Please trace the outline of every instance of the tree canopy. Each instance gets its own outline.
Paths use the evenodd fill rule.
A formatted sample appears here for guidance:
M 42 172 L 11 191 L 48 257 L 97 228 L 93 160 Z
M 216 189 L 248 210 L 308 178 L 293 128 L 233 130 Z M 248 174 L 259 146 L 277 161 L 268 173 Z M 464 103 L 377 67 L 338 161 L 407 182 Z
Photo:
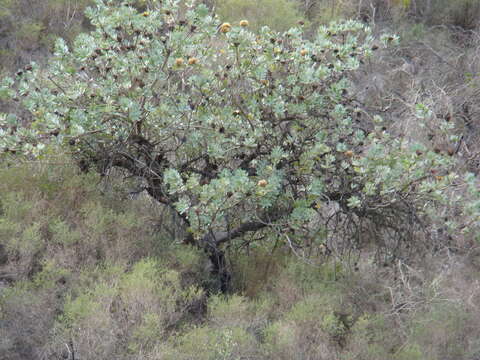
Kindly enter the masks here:
M 249 30 L 248 18 L 237 23 L 222 23 L 204 5 L 182 4 L 175 0 L 147 1 L 139 12 L 132 1 L 98 0 L 86 13 L 96 30 L 79 36 L 70 49 L 61 38 L 56 42 L 55 54 L 45 69 L 33 64 L 18 71 L 15 79 L 4 78 L 0 91 L 2 96 L 19 103 L 18 110 L 27 109 L 27 115 L 4 114 L 0 119 L 0 147 L 5 155 L 47 156 L 61 149 L 70 152 L 84 171 L 94 169 L 103 174 L 116 167 L 141 180 L 145 190 L 158 201 L 175 210 L 184 222 L 188 235 L 185 241 L 203 246 L 216 258 L 218 272 L 224 267 L 222 244 L 267 228 L 295 251 L 301 252 L 307 247 L 353 247 L 377 239 L 386 256 L 397 256 L 421 229 L 425 229 L 435 214 L 437 204 L 449 200 L 444 191 L 456 179 L 450 159 L 410 140 L 391 135 L 378 116 L 369 115 L 355 98 L 349 76 L 380 46 L 396 43 L 396 37 L 388 35 L 374 39 L 369 28 L 353 20 L 320 27 L 312 40 L 305 36 L 301 24 L 283 33 L 277 33 L 264 26 L 257 34 Z

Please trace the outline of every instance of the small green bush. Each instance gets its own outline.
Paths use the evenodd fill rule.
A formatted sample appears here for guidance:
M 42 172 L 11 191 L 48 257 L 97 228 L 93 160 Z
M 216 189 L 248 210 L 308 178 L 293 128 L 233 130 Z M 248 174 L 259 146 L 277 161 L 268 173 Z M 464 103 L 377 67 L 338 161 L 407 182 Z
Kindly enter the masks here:
M 84 278 L 85 287 L 79 287 L 67 297 L 57 328 L 62 332 L 65 339 L 73 338 L 79 355 L 87 358 L 108 359 L 115 354 L 119 356 L 127 352 L 136 353 L 143 351 L 151 351 L 161 338 L 166 338 L 168 332 L 182 320 L 190 305 L 202 296 L 202 291 L 196 288 L 182 288 L 179 273 L 161 268 L 158 262 L 152 259 L 145 259 L 135 264 L 132 269 L 124 274 L 125 269 L 117 266 L 108 266 L 102 270 L 93 278 L 94 273 L 90 272 L 85 273 Z
M 205 360 L 232 360 L 244 358 L 258 358 L 259 355 L 257 345 L 252 335 L 246 332 L 243 328 L 237 327 L 211 328 L 213 327 L 194 327 L 182 335 L 172 338 L 170 342 L 157 350 L 162 355 L 162 359 L 171 360 L 188 360 L 192 359 Z
M 351 329 L 351 334 L 348 342 L 347 349 L 348 359 L 363 360 L 382 360 L 387 359 L 392 355 L 390 350 L 401 343 L 401 338 L 392 344 L 391 340 L 393 337 L 391 325 L 381 314 L 364 314 L 357 319 Z

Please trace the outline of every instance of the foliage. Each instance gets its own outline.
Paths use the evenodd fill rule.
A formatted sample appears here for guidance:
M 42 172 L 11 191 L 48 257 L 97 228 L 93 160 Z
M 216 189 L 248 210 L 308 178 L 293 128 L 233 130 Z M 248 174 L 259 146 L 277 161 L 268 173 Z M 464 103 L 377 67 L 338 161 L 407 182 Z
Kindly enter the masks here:
M 15 80 L 7 78 L 3 81 L 2 95 L 21 101 L 34 118 L 31 126 L 22 126 L 14 114 L 3 115 L 1 145 L 6 154 L 21 153 L 47 157 L 58 146 L 71 152 L 85 172 L 91 166 L 105 176 L 113 166 L 121 168 L 139 179 L 152 197 L 177 211 L 190 233 L 185 242 L 194 242 L 208 250 L 223 288 L 228 281 L 222 245 L 247 233 L 269 228 L 299 254 L 306 254 L 305 246 L 331 248 L 341 254 L 375 240 L 383 250 L 377 261 L 384 262 L 399 256 L 407 243 L 412 243 L 418 231 L 428 226 L 441 203 L 448 200 L 444 192 L 457 177 L 451 170 L 452 160 L 408 139 L 398 139 L 388 132 L 380 117 L 363 113 L 362 104 L 349 95 L 349 76 L 378 46 L 364 25 L 351 21 L 320 27 L 313 40 L 307 40 L 301 28 L 293 28 L 281 34 L 264 27 L 257 36 L 249 30 L 247 24 L 221 24 L 203 5 L 179 6 L 175 0 L 148 4 L 145 11 L 139 12 L 131 2 L 99 1 L 86 12 L 96 31 L 78 36 L 71 51 L 63 40 L 57 40 L 55 55 L 46 69 L 34 64 L 19 72 Z M 396 42 L 395 36 L 383 35 L 380 40 L 386 44 Z
M 59 319 L 58 330 L 65 339 L 73 339 L 78 352 L 89 358 L 107 359 L 114 354 L 121 354 L 125 352 L 137 353 L 151 350 L 156 343 L 158 338 L 165 337 L 168 330 L 182 319 L 192 303 L 198 300 L 202 296 L 202 292 L 194 287 L 183 289 L 180 283 L 180 274 L 172 270 L 165 270 L 159 267 L 159 263 L 152 259 L 147 259 L 136 263 L 131 271 L 122 276 L 122 269 L 118 267 L 105 268 L 100 273 L 101 278 L 93 281 L 92 285 L 87 285 L 92 280 L 87 272 L 84 278 L 85 285 L 80 284 L 73 294 L 67 296 L 62 315 Z M 94 348 L 90 347 L 91 342 L 98 342 Z
M 118 346 L 116 335 L 121 336 L 122 345 L 128 336 L 128 344 L 118 348 L 122 351 L 140 352 L 152 347 L 152 342 L 172 326 L 202 312 L 203 293 L 200 289 L 208 275 L 204 268 L 204 256 L 193 248 L 176 246 L 162 239 L 163 233 L 152 234 L 151 215 L 152 209 L 146 200 L 126 201 L 98 190 L 99 178 L 94 174 L 80 174 L 66 158 L 59 157 L 54 164 L 42 162 L 32 162 L 19 165 L 3 164 L 0 173 L 0 191 L 2 195 L 0 203 L 0 246 L 6 250 L 7 262 L 0 267 L 0 332 L 2 336 L 0 351 L 5 359 L 28 359 L 41 353 L 52 359 L 62 357 L 73 338 L 77 354 L 95 354 L 102 358 L 109 358 L 109 352 Z M 129 326 L 124 323 L 124 316 L 128 316 Z
M 282 35 L 258 28 L 256 18 L 248 16 L 249 26 L 241 28 L 238 19 L 223 27 L 203 9 L 159 9 L 154 1 L 129 1 L 134 8 L 106 8 L 98 32 L 80 37 L 73 55 L 56 53 L 60 68 L 35 66 L 18 74 L 12 89 L 27 96 L 13 96 L 38 113 L 28 115 L 17 101 L 11 105 L 21 116 L 5 115 L 0 141 L 7 141 L 0 176 L 0 354 L 7 360 L 78 358 L 119 359 L 394 359 L 471 359 L 479 357 L 478 250 L 468 240 L 478 234 L 480 192 L 476 175 L 455 176 L 452 167 L 477 172 L 475 142 L 477 89 L 474 41 L 459 58 L 460 47 L 451 47 L 452 56 L 439 59 L 450 45 L 448 36 L 468 33 L 433 30 L 428 24 L 446 23 L 470 29 L 475 26 L 475 1 L 363 1 L 301 1 L 301 6 L 315 4 L 308 20 L 322 22 L 343 10 L 359 16 L 365 11 L 381 16 L 422 21 L 408 30 L 413 41 L 424 40 L 424 49 L 404 42 L 402 48 L 377 52 L 373 60 L 366 55 L 380 43 L 348 30 L 345 36 L 355 38 L 361 72 L 346 70 L 333 51 L 342 49 L 341 33 L 326 33 L 345 24 L 321 29 L 319 39 L 304 42 L 301 28 Z M 213 239 L 224 239 L 236 294 L 218 295 L 209 271 L 222 264 L 221 242 L 209 244 L 210 260 L 195 247 L 176 245 L 186 229 L 201 247 Z M 39 41 L 48 48 L 53 40 L 41 37 L 53 29 L 39 17 L 26 16 L 8 29 L 27 47 Z M 337 65 L 310 93 L 308 73 L 330 63 Z M 167 232 L 171 206 L 181 210 L 183 198 L 185 212 L 180 214 L 188 228 Z M 243 242 L 231 242 L 242 224 L 269 223 L 253 235 L 238 231 Z M 0 17 L 14 5 L 26 13 L 32 10 L 22 2 L 3 0 Z M 376 88 L 380 63 L 386 59 L 387 88 Z M 298 117 L 290 120 L 272 113 L 281 102 Z M 83 171 L 79 174 L 59 152 L 71 152 Z M 405 58 L 421 68 L 419 73 L 397 68 Z M 44 160 L 21 163 L 23 150 Z M 115 36 L 121 36 L 120 59 L 114 60 Z M 151 203 L 140 191 L 144 189 L 166 206 Z M 375 88 L 363 104 L 355 94 Z M 137 35 L 129 20 L 143 28 L 156 28 Z M 83 51 L 90 52 L 82 64 L 74 57 Z M 461 144 L 460 153 L 451 155 L 450 144 Z M 198 218 L 213 223 L 213 229 L 193 221 Z M 324 137 L 309 139 L 318 128 L 324 131 Z M 53 0 L 38 3 L 52 12 Z M 376 104 L 386 120 L 373 116 Z M 320 97 L 324 114 L 314 113 Z M 347 110 L 341 117 L 335 111 L 340 104 Z M 62 10 L 70 1 L 54 0 Z M 324 144 L 329 150 L 311 157 Z M 338 262 L 337 255 L 351 259 L 350 263 Z M 100 114 L 107 127 L 94 123 Z M 351 129 L 365 133 L 358 141 Z M 141 116 L 135 115 L 135 104 L 140 104 Z M 79 30 L 73 26 L 66 42 Z M 354 250 L 367 245 L 360 257 Z M 313 263 L 311 256 L 319 256 L 321 264 Z M 322 54 L 319 62 L 307 56 Z M 296 13 L 284 20 L 293 24 Z M 301 218 L 312 209 L 315 216 Z M 463 254 L 462 240 L 470 249 Z M 284 152 L 275 154 L 275 143 Z M 465 164 L 454 160 L 465 155 Z M 432 246 L 432 252 L 417 251 Z M 130 161 L 139 168 L 124 165 Z
M 170 241 L 151 233 L 148 203 L 146 198 L 129 201 L 117 199 L 118 188 L 103 193 L 98 190 L 98 177 L 94 174 L 79 174 L 68 162 L 59 167 L 59 158 L 56 164 L 36 162 L 5 168 L 0 172 L 0 190 L 2 194 L 2 220 L 8 221 L 19 236 L 1 235 L 0 244 L 9 244 L 8 262 L 0 267 L 0 279 L 11 273 L 14 280 L 0 284 L 0 350 L 4 358 L 11 360 L 39 358 L 40 354 L 48 359 L 67 358 L 74 352 L 76 358 L 117 359 L 283 359 L 342 358 L 359 360 L 408 359 L 470 359 L 478 354 L 479 323 L 476 308 L 479 289 L 470 280 L 479 274 L 472 269 L 443 270 L 461 262 L 461 258 L 451 254 L 437 260 L 439 268 L 432 269 L 433 280 L 421 280 L 411 272 L 404 288 L 380 275 L 366 258 L 359 266 L 363 269 L 353 277 L 347 268 L 328 260 L 321 266 L 312 266 L 301 262 L 283 246 L 270 256 L 262 246 L 250 247 L 251 256 L 240 259 L 249 265 L 233 266 L 243 286 L 251 291 L 249 297 L 238 294 L 205 296 L 201 288 L 208 274 L 205 255 L 192 247 L 169 245 Z M 28 271 L 24 271 L 22 259 L 30 259 L 29 244 L 21 241 L 24 232 L 35 233 L 37 246 Z M 392 290 L 410 305 L 409 292 L 416 303 L 396 313 L 396 303 L 391 303 Z M 259 266 L 267 260 L 272 263 L 262 275 L 263 287 L 257 286 L 258 276 L 250 268 L 266 269 Z M 40 232 L 31 231 L 33 224 L 42 224 Z M 433 297 L 431 291 L 440 287 L 442 294 Z M 466 287 L 455 296 L 451 290 Z M 97 217 L 99 224 L 96 228 L 91 216 Z M 132 216 L 137 224 L 132 232 Z

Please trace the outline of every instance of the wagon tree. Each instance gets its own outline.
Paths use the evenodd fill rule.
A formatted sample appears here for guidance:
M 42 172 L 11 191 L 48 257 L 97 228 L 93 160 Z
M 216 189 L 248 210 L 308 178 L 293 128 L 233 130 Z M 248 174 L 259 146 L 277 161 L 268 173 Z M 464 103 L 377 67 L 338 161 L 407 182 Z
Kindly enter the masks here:
M 1 95 L 16 102 L 24 115 L 3 114 L 0 125 L 0 143 L 4 156 L 47 156 L 59 149 L 70 152 L 84 171 L 92 170 L 104 174 L 113 168 L 120 168 L 141 180 L 150 196 L 176 212 L 183 220 L 187 236 L 184 242 L 197 244 L 208 252 L 223 286 L 227 286 L 228 276 L 224 255 L 225 244 L 259 238 L 263 234 L 285 241 L 298 255 L 315 248 L 343 249 L 359 247 L 367 241 L 377 241 L 387 256 L 393 256 L 412 240 L 435 203 L 443 197 L 441 190 L 455 177 L 448 174 L 449 161 L 443 155 L 428 151 L 421 145 L 392 137 L 379 117 L 369 115 L 354 98 L 348 78 L 375 49 L 397 39 L 387 36 L 375 41 L 365 25 L 351 21 L 320 28 L 312 41 L 304 36 L 301 25 L 280 35 L 264 27 L 258 34 L 249 31 L 247 19 L 236 24 L 222 23 L 204 5 L 170 0 L 144 2 L 140 7 L 132 1 L 98 0 L 86 13 L 95 28 L 91 33 L 79 35 L 70 50 L 62 39 L 57 40 L 54 55 L 45 68 L 32 64 L 17 72 L 15 79 L 3 79 Z

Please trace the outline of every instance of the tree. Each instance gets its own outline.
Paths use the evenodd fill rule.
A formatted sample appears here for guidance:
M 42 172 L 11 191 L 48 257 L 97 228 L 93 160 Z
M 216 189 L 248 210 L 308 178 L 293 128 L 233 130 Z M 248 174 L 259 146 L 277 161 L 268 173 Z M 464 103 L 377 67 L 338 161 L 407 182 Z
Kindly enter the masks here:
M 222 23 L 203 5 L 181 5 L 175 0 L 146 2 L 143 13 L 134 8 L 133 1 L 98 0 L 86 13 L 96 30 L 79 36 L 70 51 L 62 39 L 57 40 L 54 56 L 46 69 L 33 64 L 19 71 L 15 79 L 4 79 L 0 94 L 23 104 L 32 117 L 30 124 L 12 114 L 4 114 L 0 126 L 0 146 L 5 154 L 45 155 L 60 148 L 71 152 L 83 170 L 94 169 L 104 174 L 114 167 L 124 169 L 129 175 L 140 178 L 146 191 L 159 202 L 173 209 L 183 219 L 188 235 L 185 241 L 203 247 L 210 255 L 223 289 L 229 284 L 223 249 L 225 245 L 248 234 L 259 234 L 266 230 L 285 242 L 297 253 L 314 248 L 336 248 L 339 252 L 375 240 L 384 258 L 397 256 L 414 241 L 417 231 L 427 226 L 436 206 L 444 197 L 442 191 L 456 176 L 449 173 L 450 159 L 405 139 L 392 137 L 379 117 L 367 115 L 352 94 L 348 75 L 379 47 L 363 24 L 351 21 L 320 27 L 314 40 L 306 40 L 300 26 L 281 34 L 264 27 L 257 35 L 249 31 L 247 19 L 237 24 Z M 385 36 L 380 40 L 386 44 L 396 42 L 396 37 Z

